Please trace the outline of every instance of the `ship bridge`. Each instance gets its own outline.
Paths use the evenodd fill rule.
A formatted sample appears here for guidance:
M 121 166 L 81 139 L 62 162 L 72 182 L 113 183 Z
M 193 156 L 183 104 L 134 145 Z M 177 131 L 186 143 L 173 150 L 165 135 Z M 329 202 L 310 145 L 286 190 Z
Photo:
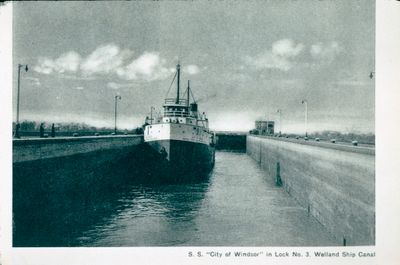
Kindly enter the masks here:
M 185 99 L 167 98 L 163 106 L 164 110 L 163 116 L 166 117 L 187 117 L 198 118 L 197 109 L 197 103 L 191 103 L 189 106 L 189 100 Z

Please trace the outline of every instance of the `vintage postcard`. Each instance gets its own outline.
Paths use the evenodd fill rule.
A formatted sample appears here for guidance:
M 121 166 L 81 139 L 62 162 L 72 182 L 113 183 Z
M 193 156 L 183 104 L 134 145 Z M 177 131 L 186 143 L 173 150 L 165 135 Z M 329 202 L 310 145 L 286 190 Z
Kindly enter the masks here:
M 290 0 L 278 1 L 82 1 L 4 2 L 0 8 L 3 35 L 1 39 L 3 121 L 1 125 L 2 163 L 0 222 L 0 264 L 271 264 L 397 264 L 400 260 L 395 250 L 399 221 L 399 195 L 394 191 L 399 185 L 396 162 L 399 144 L 396 120 L 399 96 L 396 86 L 399 52 L 394 48 L 400 43 L 399 20 L 394 14 L 400 10 L 399 1 Z

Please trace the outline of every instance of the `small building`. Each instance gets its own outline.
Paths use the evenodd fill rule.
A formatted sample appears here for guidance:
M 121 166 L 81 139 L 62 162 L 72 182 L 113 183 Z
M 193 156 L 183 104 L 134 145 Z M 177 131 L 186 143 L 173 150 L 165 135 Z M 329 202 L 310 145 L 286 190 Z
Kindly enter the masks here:
M 274 134 L 274 128 L 275 122 L 273 121 L 265 121 L 259 120 L 255 122 L 255 128 L 259 135 L 269 135 Z

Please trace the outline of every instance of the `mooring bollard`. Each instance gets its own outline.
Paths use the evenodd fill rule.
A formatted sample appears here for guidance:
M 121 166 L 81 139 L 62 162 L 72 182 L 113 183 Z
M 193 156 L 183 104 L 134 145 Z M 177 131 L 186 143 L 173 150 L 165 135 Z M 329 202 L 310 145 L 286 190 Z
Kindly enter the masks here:
M 280 174 L 280 162 L 277 162 L 276 177 L 276 186 L 282 186 L 282 180 Z
M 55 137 L 55 127 L 54 122 L 51 127 L 51 137 Z
M 39 130 L 39 134 L 40 138 L 43 138 L 44 136 L 44 123 L 41 123 L 40 126 Z

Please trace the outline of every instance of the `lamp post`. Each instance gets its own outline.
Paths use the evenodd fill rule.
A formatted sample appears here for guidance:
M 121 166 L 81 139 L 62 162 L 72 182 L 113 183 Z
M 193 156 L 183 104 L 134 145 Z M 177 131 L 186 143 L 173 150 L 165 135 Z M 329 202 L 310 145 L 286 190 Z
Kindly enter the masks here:
M 375 74 L 375 71 L 371 71 L 369 76 L 371 80 L 374 76 Z
M 151 124 L 153 124 L 153 110 L 154 110 L 156 109 L 152 106 L 151 105 L 151 109 L 150 116 Z
M 18 71 L 17 96 L 17 112 L 15 134 L 15 138 L 20 138 L 19 129 L 20 129 L 19 118 L 19 111 L 20 93 L 20 71 L 22 67 L 24 67 L 26 72 L 28 71 L 28 65 L 18 64 Z
M 302 100 L 302 104 L 306 105 L 305 106 L 305 137 L 307 137 L 307 130 L 308 114 L 308 107 L 307 103 L 308 104 L 307 100 Z
M 279 113 L 279 127 L 280 131 L 279 129 L 279 135 L 281 135 L 282 125 L 282 111 L 283 110 L 279 109 L 278 108 L 277 113 Z
M 116 95 L 115 98 L 115 122 L 114 133 L 117 134 L 117 101 L 122 99 L 120 95 Z

